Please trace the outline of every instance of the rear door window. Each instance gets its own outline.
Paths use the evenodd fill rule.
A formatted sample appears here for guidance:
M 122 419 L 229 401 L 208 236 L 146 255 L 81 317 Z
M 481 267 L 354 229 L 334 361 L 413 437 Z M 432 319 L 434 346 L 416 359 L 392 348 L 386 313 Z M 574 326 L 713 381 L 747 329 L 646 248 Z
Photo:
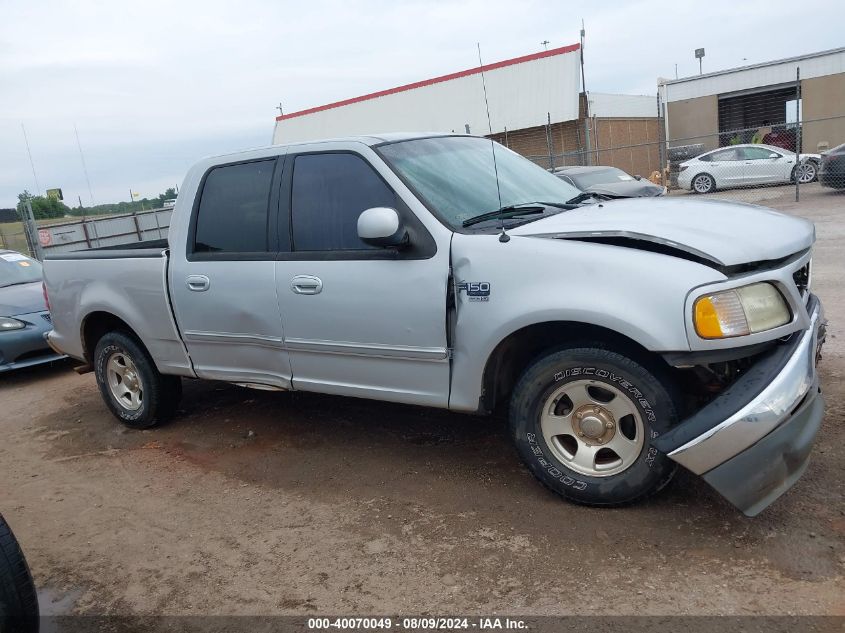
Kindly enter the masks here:
M 771 154 L 776 154 L 778 153 L 769 149 L 757 147 L 747 147 L 742 149 L 744 160 L 771 160 Z
M 270 194 L 276 160 L 271 159 L 223 166 L 212 169 L 206 176 L 197 213 L 194 243 L 194 252 L 223 253 L 267 252 L 268 248 L 268 211 Z
M 709 160 L 714 162 L 719 161 L 733 161 L 740 160 L 739 150 L 735 148 L 731 148 L 712 153 L 708 156 L 710 156 Z

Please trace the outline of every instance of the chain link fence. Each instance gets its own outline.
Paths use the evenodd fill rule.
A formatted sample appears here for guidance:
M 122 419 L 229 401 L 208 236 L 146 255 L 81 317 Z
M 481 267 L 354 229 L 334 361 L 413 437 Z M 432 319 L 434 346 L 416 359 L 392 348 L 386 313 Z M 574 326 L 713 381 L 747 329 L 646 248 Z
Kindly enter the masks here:
M 697 110 L 693 100 L 663 104 L 657 99 L 657 133 L 626 134 L 621 122 L 587 119 L 578 138 L 580 147 L 571 151 L 555 151 L 552 129 L 546 134 L 548 154 L 525 154 L 533 162 L 557 174 L 577 173 L 581 167 L 614 167 L 628 175 L 606 169 L 604 177 L 610 181 L 631 177 L 648 180 L 665 187 L 669 196 L 693 195 L 762 204 L 775 200 L 800 202 L 803 195 L 836 195 L 838 189 L 845 189 L 845 158 L 829 151 L 845 143 L 845 102 L 832 95 L 802 93 L 801 82 L 796 79 L 795 83 L 736 95 L 714 95 L 706 99 L 707 108 Z
M 20 222 L 12 222 L 10 223 L 0 223 L 0 249 L 5 249 L 17 251 L 30 256 L 35 256 L 27 239 L 27 235 Z

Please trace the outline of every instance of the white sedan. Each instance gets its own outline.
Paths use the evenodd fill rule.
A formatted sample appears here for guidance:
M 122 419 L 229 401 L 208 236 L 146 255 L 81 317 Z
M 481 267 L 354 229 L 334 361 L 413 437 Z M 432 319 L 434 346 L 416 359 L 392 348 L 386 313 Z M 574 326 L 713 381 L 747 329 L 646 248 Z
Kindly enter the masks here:
M 821 155 L 815 154 L 800 154 L 801 162 L 796 166 L 795 153 L 778 147 L 760 144 L 741 144 L 712 150 L 680 164 L 680 170 L 678 176 L 678 186 L 699 193 L 709 193 L 716 189 L 754 185 L 794 182 L 796 176 L 800 184 L 812 182 L 816 179 Z

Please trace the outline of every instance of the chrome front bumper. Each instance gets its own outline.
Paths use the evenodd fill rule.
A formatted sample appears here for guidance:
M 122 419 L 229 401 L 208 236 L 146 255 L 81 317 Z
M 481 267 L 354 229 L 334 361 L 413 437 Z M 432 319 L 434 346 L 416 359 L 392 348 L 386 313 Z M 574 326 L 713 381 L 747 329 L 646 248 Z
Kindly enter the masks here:
M 819 388 L 816 363 L 825 335 L 825 322 L 821 303 L 812 295 L 808 308 L 811 318 L 810 327 L 797 337 L 768 353 L 711 403 L 658 440 L 656 445 L 674 460 L 703 478 L 747 515 L 752 516 L 760 512 L 796 482 L 806 467 L 813 441 L 821 423 L 824 405 Z

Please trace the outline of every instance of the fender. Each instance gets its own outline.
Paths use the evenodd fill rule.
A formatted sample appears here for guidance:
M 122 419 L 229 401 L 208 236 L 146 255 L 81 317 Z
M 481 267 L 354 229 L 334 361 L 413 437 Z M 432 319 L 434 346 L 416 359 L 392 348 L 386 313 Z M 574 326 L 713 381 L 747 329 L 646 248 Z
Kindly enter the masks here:
M 609 330 L 633 341 L 650 352 L 690 350 L 685 323 L 685 303 L 690 289 L 700 284 L 723 281 L 725 276 L 709 266 L 664 254 L 602 244 L 577 242 L 551 238 L 514 236 L 504 244 L 494 235 L 456 234 L 452 242 L 452 270 L 456 285 L 456 300 L 450 409 L 476 412 L 481 394 L 484 371 L 491 354 L 506 337 L 527 326 L 551 322 L 574 322 Z M 488 294 L 480 300 L 462 289 L 461 284 L 484 283 Z

